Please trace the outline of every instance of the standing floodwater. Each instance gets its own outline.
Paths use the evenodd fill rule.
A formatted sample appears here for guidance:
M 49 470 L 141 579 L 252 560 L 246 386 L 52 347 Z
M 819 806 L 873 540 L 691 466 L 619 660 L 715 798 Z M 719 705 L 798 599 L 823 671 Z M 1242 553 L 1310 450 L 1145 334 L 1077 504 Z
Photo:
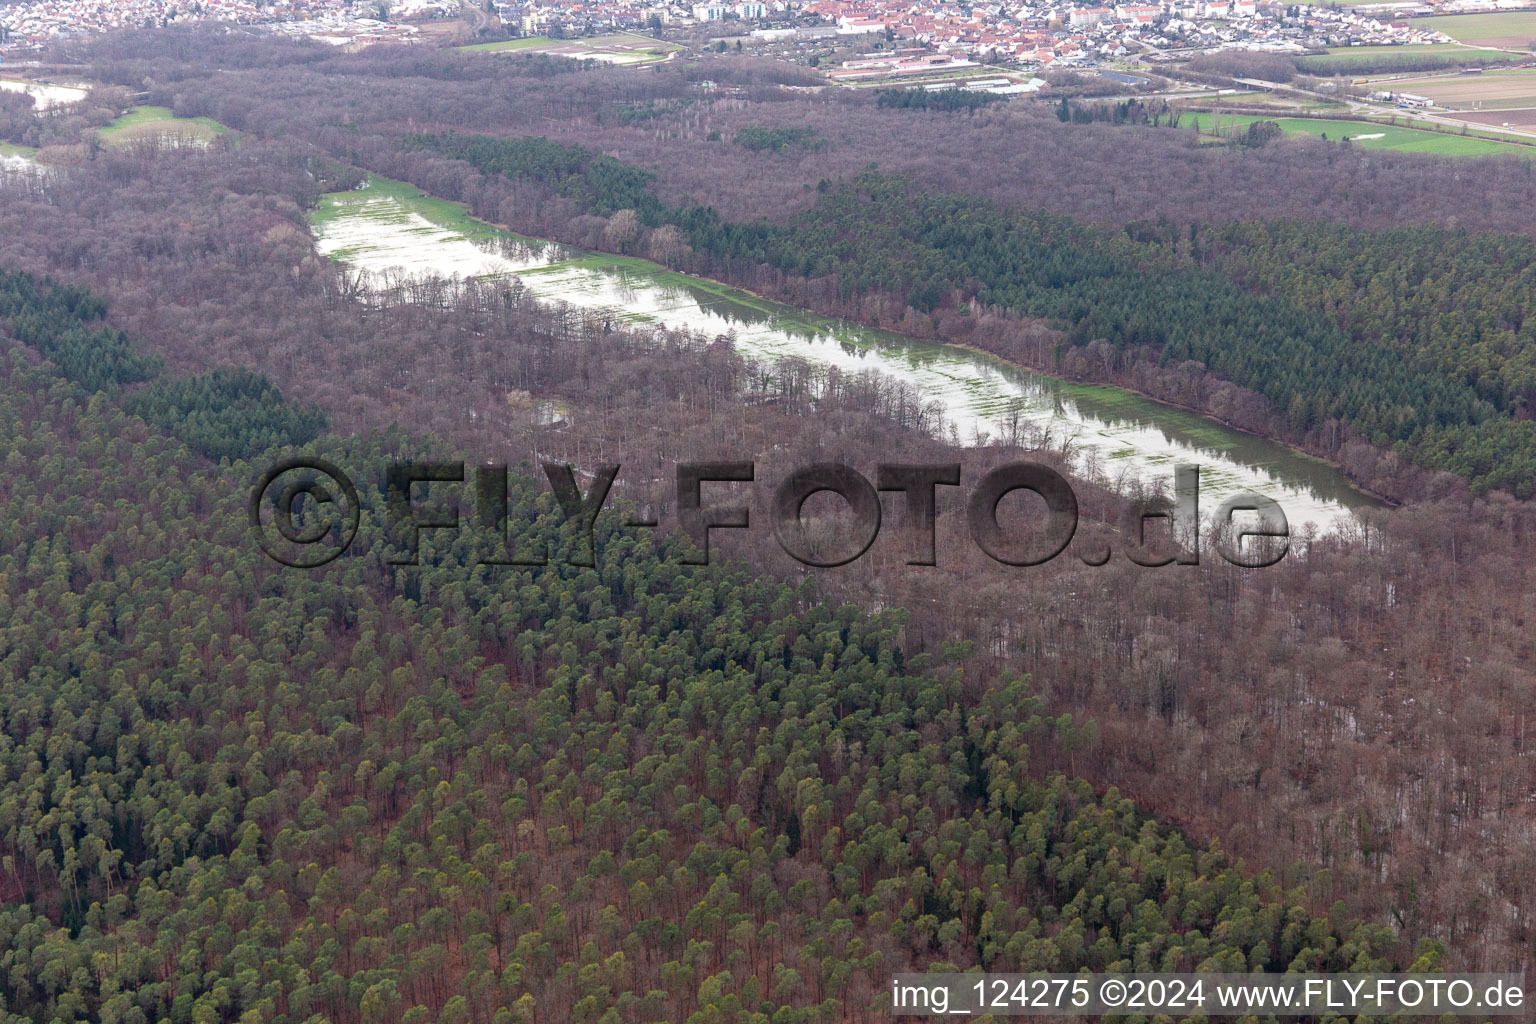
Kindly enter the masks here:
M 1002 436 L 1008 424 L 1023 422 L 1055 439 L 1070 438 L 1080 460 L 1093 460 L 1112 478 L 1169 479 L 1176 463 L 1200 465 L 1202 506 L 1211 507 L 1239 489 L 1257 491 L 1281 502 L 1294 529 L 1309 521 L 1327 529 L 1369 500 L 1331 466 L 1269 441 L 1226 428 L 1205 418 L 1113 388 L 1070 384 L 970 351 L 834 321 L 636 259 L 582 251 L 513 235 L 467 217 L 458 207 L 425 197 L 404 184 L 374 177 L 360 190 L 323 196 L 314 220 L 319 251 L 365 271 L 467 276 L 518 275 L 538 300 L 612 309 L 626 319 L 714 335 L 732 332 L 741 353 L 762 358 L 794 357 L 851 371 L 873 370 L 911 384 L 924 400 L 937 400 L 962 443 L 981 435 Z
M 24 93 L 33 97 L 35 110 L 41 112 L 55 107 L 64 106 L 77 102 L 87 96 L 87 89 L 77 86 L 69 86 L 10 79 L 0 79 L 0 91 Z

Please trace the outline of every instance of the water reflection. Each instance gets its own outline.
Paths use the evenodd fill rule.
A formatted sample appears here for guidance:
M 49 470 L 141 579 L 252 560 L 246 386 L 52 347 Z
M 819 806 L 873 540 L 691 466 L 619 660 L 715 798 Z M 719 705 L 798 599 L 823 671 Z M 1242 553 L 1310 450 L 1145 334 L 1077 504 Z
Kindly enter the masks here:
M 966 349 L 926 342 L 829 319 L 669 271 L 644 261 L 584 252 L 499 231 L 477 222 L 447 223 L 424 216 L 425 207 L 396 185 L 386 191 L 377 184 L 325 199 L 329 206 L 317 223 L 318 247 L 366 272 L 516 275 L 539 300 L 613 310 L 619 319 L 714 335 L 730 334 L 743 354 L 766 359 L 796 358 L 844 372 L 876 371 L 910 386 L 921 402 L 938 401 L 953 438 L 959 442 L 1022 437 L 1070 444 L 1082 468 L 1121 482 L 1170 481 L 1175 463 L 1201 465 L 1202 504 L 1211 507 L 1236 490 L 1256 490 L 1279 501 L 1295 527 L 1309 521 L 1328 529 L 1348 515 L 1348 509 L 1372 503 L 1334 468 L 1281 446 L 1118 389 L 1066 383 Z

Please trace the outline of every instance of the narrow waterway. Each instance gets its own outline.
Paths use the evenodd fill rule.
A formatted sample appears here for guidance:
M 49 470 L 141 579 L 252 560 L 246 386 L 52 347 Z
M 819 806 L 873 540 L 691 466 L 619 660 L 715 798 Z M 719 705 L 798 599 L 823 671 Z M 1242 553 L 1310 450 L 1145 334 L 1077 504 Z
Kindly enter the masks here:
M 641 260 L 584 251 L 511 234 L 470 218 L 459 207 L 425 196 L 404 183 L 374 177 L 358 190 L 324 196 L 313 219 L 318 251 L 373 275 L 518 276 L 539 300 L 610 309 L 627 320 L 714 335 L 731 334 L 742 354 L 765 359 L 793 357 L 854 372 L 872 370 L 909 383 L 924 399 L 941 402 L 946 423 L 960 443 L 974 443 L 980 436 L 1001 437 L 1021 422 L 1034 437 L 1048 435 L 1054 447 L 1068 438 L 1080 467 L 1125 484 L 1137 479 L 1171 479 L 1175 464 L 1199 464 L 1202 508 L 1212 508 L 1235 491 L 1256 491 L 1280 502 L 1294 529 L 1309 521 L 1326 530 L 1373 500 L 1351 486 L 1336 468 L 1284 446 L 1115 388 L 1068 384 L 983 354 L 830 320 Z

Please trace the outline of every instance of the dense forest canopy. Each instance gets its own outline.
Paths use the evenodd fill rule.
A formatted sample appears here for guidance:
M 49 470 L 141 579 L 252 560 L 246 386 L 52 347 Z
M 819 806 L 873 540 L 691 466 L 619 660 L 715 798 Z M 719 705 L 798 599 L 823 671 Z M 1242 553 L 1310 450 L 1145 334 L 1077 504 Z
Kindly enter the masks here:
M 1117 229 L 1132 218 L 1206 223 L 1298 215 L 1376 229 L 1423 223 L 1503 232 L 1536 222 L 1536 166 L 1519 156 L 1470 160 L 1359 150 L 1294 137 L 1247 153 L 1200 145 L 1195 133 L 1060 124 L 1051 105 L 1024 98 L 989 104 L 972 116 L 880 106 L 878 95 L 863 90 L 827 89 L 813 72 L 776 62 L 709 55 L 639 71 L 578 65 L 558 59 L 425 48 L 343 55 L 321 45 L 175 29 L 154 33 L 123 33 L 81 48 L 98 79 L 141 90 L 186 116 L 207 116 L 254 134 L 293 133 L 328 151 L 371 166 L 384 157 L 379 148 L 414 130 L 545 137 L 594 150 L 658 174 L 657 193 L 669 203 L 715 206 L 734 221 L 779 215 L 813 203 L 819 179 L 850 179 L 872 164 L 938 192 L 983 197 L 1010 209 L 1045 209 Z M 747 128 L 814 128 L 830 144 L 822 150 L 788 150 L 769 157 L 732 144 L 736 133 Z M 624 108 L 665 112 L 626 123 L 614 114 Z M 222 73 L 211 76 L 200 62 L 216 57 Z M 729 95 L 703 85 L 731 86 Z
M 1299 437 L 1328 422 L 1343 424 L 1377 447 L 1397 446 L 1431 468 L 1454 470 L 1482 491 L 1496 486 L 1528 498 L 1536 487 L 1536 427 L 1526 421 L 1526 402 L 1532 396 L 1529 273 L 1502 270 L 1532 265 L 1532 239 L 1426 228 L 1380 233 L 1286 221 L 1223 226 L 1215 233 L 1168 222 L 1131 224 L 1117 236 L 1047 213 L 1014 214 L 978 200 L 934 195 L 872 171 L 832 188 L 824 182 L 814 208 L 783 221 L 729 222 L 712 208 L 669 208 L 652 193 L 642 168 L 620 172 L 612 158 L 536 138 L 502 140 L 451 135 L 409 137 L 405 143 L 466 160 L 481 171 L 546 183 L 595 214 L 629 208 L 650 226 L 677 225 L 709 271 L 765 264 L 808 279 L 833 279 L 843 300 L 871 293 L 895 294 L 919 312 L 931 313 L 954 296 L 1012 316 L 1042 317 L 1063 324 L 1074 343 L 1106 339 L 1118 350 L 1152 348 L 1164 366 L 1192 361 L 1269 399 Z
M 0 866 L 4 1013 L 10 1021 L 441 1022 L 876 1019 L 888 974 L 906 966 L 1193 968 L 1529 967 L 1536 869 L 1526 830 L 1536 507 L 1519 499 L 1531 412 L 1526 268 L 1536 187 L 1529 164 L 1348 153 L 1284 139 L 1258 150 L 1199 149 L 1182 132 L 1059 122 L 1048 104 L 990 103 L 965 115 L 809 87 L 802 71 L 725 58 L 640 72 L 421 49 L 350 54 L 284 40 L 172 30 L 82 44 L 96 78 L 234 129 L 205 150 L 91 148 L 86 116 L 25 122 L 52 170 L 0 182 L 0 401 L 8 475 L 0 487 Z M 351 188 L 369 171 L 393 176 L 533 235 L 622 240 L 622 247 L 829 311 L 982 347 L 1076 378 L 1112 379 L 1329 455 L 1359 481 L 1412 500 L 1296 547 L 1273 569 L 1054 565 L 1022 577 L 960 550 L 923 575 L 882 554 L 810 579 L 769 541 L 728 538 L 729 566 L 684 568 L 672 543 L 601 521 L 596 569 L 477 571 L 471 533 L 430 543 L 425 568 L 395 568 L 374 516 L 351 555 L 319 574 L 281 572 L 246 537 L 245 498 L 273 449 L 299 447 L 355 469 L 371 512 L 384 500 L 367 469 L 407 456 L 513 462 L 510 513 L 557 547 L 568 541 L 536 463 L 625 464 L 626 500 L 656 504 L 677 458 L 760 456 L 767 476 L 808 452 L 863 468 L 894 459 L 957 461 L 939 411 L 890 379 L 743 359 L 729 336 L 697 337 L 534 301 L 521 282 L 363 277 L 318 255 L 306 219 L 321 193 Z M 1087 529 L 1107 531 L 1136 494 L 1110 467 L 1071 463 L 1071 439 L 1011 431 L 963 454 L 983 467 L 1027 455 L 1075 471 Z M 827 145 L 748 148 L 737 136 L 801 128 Z M 1188 315 L 1162 318 L 1118 300 L 1123 290 Z
M 98 325 L 108 308 L 102 300 L 77 287 L 36 280 L 25 272 L 0 273 L 0 321 L 13 337 L 36 348 L 64 375 L 86 391 L 116 394 L 125 386 L 157 378 L 149 387 L 135 391 L 126 402 L 131 411 L 186 442 L 194 450 L 212 459 L 249 457 L 275 447 L 303 444 L 313 440 L 329 425 L 324 413 L 314 408 L 295 409 L 284 403 L 281 393 L 264 376 L 239 367 L 193 378 L 162 378 L 163 359 L 137 350 L 122 331 Z
M 89 399 L 14 346 L 0 358 L 0 413 L 23 427 L 6 449 L 54 467 L 47 479 L 5 481 L 2 629 L 0 836 L 9 906 L 0 913 L 6 1020 L 496 1021 L 688 1019 L 695 1011 L 749 1022 L 863 1019 L 879 1012 L 890 971 L 929 962 L 1031 969 L 1370 969 L 1384 967 L 1396 937 L 1386 928 L 1307 914 L 1273 878 L 1257 878 L 1076 779 L 1030 776 L 1030 748 L 1075 742 L 1082 725 L 1046 715 L 1024 680 L 968 680 L 956 665 L 903 652 L 901 612 L 874 617 L 737 568 L 694 567 L 600 519 L 597 568 L 470 572 L 480 553 L 462 539 L 421 570 L 391 567 L 389 539 L 368 524 L 349 556 L 326 573 L 282 572 L 244 537 L 244 496 L 254 465 L 214 467 L 99 394 Z M 563 543 L 552 500 L 515 475 L 508 504 L 546 543 Z M 314 447 L 342 464 L 365 465 L 425 443 L 396 434 Z M 365 488 L 366 524 L 379 522 L 384 495 Z
M 976 110 L 994 103 L 1006 102 L 1005 96 L 970 90 L 933 91 L 919 88 L 890 88 L 875 90 L 877 103 L 882 107 L 929 109 L 950 111 L 965 110 L 972 113 Z

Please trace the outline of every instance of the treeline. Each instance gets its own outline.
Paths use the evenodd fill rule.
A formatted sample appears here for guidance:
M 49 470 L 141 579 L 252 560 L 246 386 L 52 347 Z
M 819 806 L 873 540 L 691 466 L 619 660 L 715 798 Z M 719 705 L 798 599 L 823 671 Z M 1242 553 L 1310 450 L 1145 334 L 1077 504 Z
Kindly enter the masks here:
M 813 128 L 774 128 L 759 126 L 748 126 L 736 133 L 733 142 L 753 152 L 770 152 L 777 153 L 789 149 L 812 151 L 826 147 L 827 141 Z
M 1467 301 L 1478 301 L 1478 288 L 1455 290 L 1458 330 L 1441 334 L 1422 308 L 1438 290 L 1394 313 L 1396 325 L 1416 324 L 1405 360 L 1401 331 L 1390 340 L 1374 321 L 1338 318 L 1305 290 L 1289 295 L 1240 268 L 1261 265 L 1270 276 L 1284 275 L 1315 229 L 1297 226 L 1286 250 L 1272 256 L 1238 225 L 1229 229 L 1238 258 L 1210 266 L 1200 229 L 1133 224 L 1122 234 L 1103 232 L 1048 213 L 1017 213 L 974 199 L 932 193 L 872 171 L 837 186 L 824 181 L 815 207 L 781 221 L 732 222 L 711 208 L 667 206 L 649 192 L 647 173 L 635 167 L 621 174 L 610 159 L 542 140 L 415 136 L 410 142 L 458 157 L 491 174 L 534 164 L 534 181 L 554 162 L 561 194 L 584 197 L 591 212 L 632 208 L 643 225 L 679 227 L 705 270 L 726 275 L 763 264 L 805 279 L 831 279 L 844 301 L 866 294 L 898 294 L 910 308 L 929 315 L 947 303 L 975 303 L 1011 316 L 1042 317 L 1061 323 L 1075 345 L 1103 338 L 1118 352 L 1154 351 L 1164 366 L 1190 362 L 1267 398 L 1284 418 L 1286 435 L 1301 438 L 1333 423 L 1336 445 L 1351 437 L 1402 450 L 1427 467 L 1464 472 L 1480 491 L 1497 487 L 1527 498 L 1536 484 L 1536 426 L 1506 422 L 1517 410 L 1459 374 L 1426 371 L 1434 353 L 1462 351 L 1491 374 L 1484 336 L 1511 313 L 1504 288 L 1519 292 L 1519 277 L 1509 277 L 1482 302 L 1486 317 L 1469 319 Z M 1333 228 L 1366 261 L 1394 260 L 1392 275 L 1402 274 L 1447 232 L 1423 229 L 1419 249 L 1399 250 L 1395 237 Z M 1489 261 L 1507 257 L 1497 242 L 1481 240 L 1449 286 L 1489 272 Z
M 16 144 L 25 144 L 36 139 L 38 125 L 34 112 L 34 100 L 30 95 L 18 92 L 0 91 L 0 141 Z
M 1202 75 L 1217 75 L 1235 79 L 1240 78 L 1260 79 L 1277 83 L 1289 83 L 1296 77 L 1297 66 L 1294 58 L 1282 54 L 1243 50 L 1222 50 L 1211 53 L 1197 54 L 1183 65 L 1183 70 Z
M 47 357 L 64 377 L 89 392 L 119 393 L 125 386 L 154 381 L 128 398 L 126 407 L 174 435 L 208 458 L 244 458 L 276 446 L 299 445 L 315 439 L 329 424 L 318 408 L 289 406 L 268 379 L 245 369 L 223 370 L 191 378 L 163 378 L 164 359 L 138 351 L 124 332 L 105 326 L 106 302 L 83 289 L 21 272 L 0 272 L 0 326 Z
M 61 374 L 89 392 L 119 390 L 122 386 L 152 379 L 163 371 L 163 359 L 137 351 L 123 332 L 105 326 L 106 303 L 77 286 L 36 280 L 28 273 L 0 272 L 0 319 L 7 321 L 11 335 L 35 348 L 58 367 Z
M 1253 290 L 1326 315 L 1350 336 L 1390 350 L 1418 379 L 1444 379 L 1476 395 L 1482 409 L 1469 420 L 1432 420 L 1407 438 L 1426 464 L 1448 469 L 1471 480 L 1480 491 L 1497 486 L 1528 498 L 1536 481 L 1536 429 L 1530 422 L 1536 415 L 1536 243 L 1530 236 L 1415 227 L 1366 233 L 1326 223 L 1289 220 L 1223 225 L 1183 242 L 1170 237 L 1167 228 L 1150 230 L 1168 247 L 1190 246 L 1196 260 Z M 1148 238 L 1146 226 L 1127 229 Z
M 650 100 L 639 103 L 616 104 L 603 114 L 604 123 L 611 121 L 621 126 L 625 126 L 654 120 L 676 114 L 683 110 L 694 101 L 695 97 L 686 97 L 681 99 L 660 101 Z
M 94 86 L 80 99 L 72 103 L 56 105 L 44 110 L 38 109 L 33 97 L 27 93 L 6 91 L 0 92 L 0 141 L 32 147 L 74 143 L 80 140 L 82 133 L 109 123 L 128 102 L 127 92 L 121 88 Z
M 192 377 L 162 379 L 132 395 L 125 403 L 125 409 L 184 441 L 190 448 L 212 459 L 241 459 L 275 448 L 305 444 L 319 436 L 330 425 L 324 413 L 314 406 L 296 406 L 285 402 L 280 391 L 264 376 L 243 368 L 227 368 Z
M 411 134 L 402 141 L 407 148 L 429 149 L 465 161 L 487 173 L 536 182 L 569 199 L 575 200 L 587 211 L 603 217 L 622 209 L 634 209 L 652 223 L 662 216 L 664 207 L 649 190 L 655 175 L 578 145 L 564 145 L 545 138 L 527 137 L 510 141 L 481 136 L 468 136 L 451 133 L 440 135 Z
M 959 88 L 935 91 L 924 88 L 884 88 L 875 90 L 878 106 L 887 108 L 950 111 L 964 110 L 973 113 L 977 110 L 992 104 L 1005 101 L 1006 96 Z
M 1072 102 L 1064 95 L 1059 102 L 1056 109 L 1058 120 L 1064 123 L 1086 124 L 1100 122 L 1120 125 L 1133 124 L 1157 127 L 1165 126 L 1179 128 L 1180 112 L 1164 100 L 1159 103 L 1145 103 L 1133 97 L 1119 102 Z

